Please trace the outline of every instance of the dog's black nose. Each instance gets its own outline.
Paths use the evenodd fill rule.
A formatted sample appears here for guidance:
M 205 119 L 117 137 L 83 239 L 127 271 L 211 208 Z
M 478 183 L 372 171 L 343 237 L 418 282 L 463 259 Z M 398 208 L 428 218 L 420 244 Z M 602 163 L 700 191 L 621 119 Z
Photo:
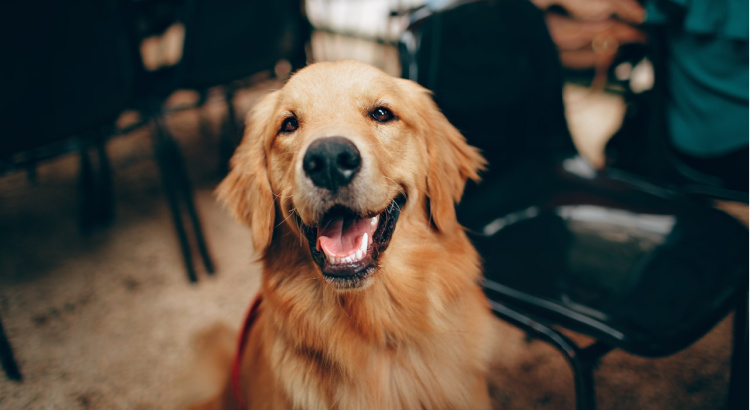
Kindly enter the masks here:
M 308 148 L 303 159 L 303 169 L 316 186 L 324 188 L 334 192 L 339 188 L 348 185 L 361 167 L 361 156 L 356 146 L 348 139 L 341 137 L 326 137 L 314 141 Z

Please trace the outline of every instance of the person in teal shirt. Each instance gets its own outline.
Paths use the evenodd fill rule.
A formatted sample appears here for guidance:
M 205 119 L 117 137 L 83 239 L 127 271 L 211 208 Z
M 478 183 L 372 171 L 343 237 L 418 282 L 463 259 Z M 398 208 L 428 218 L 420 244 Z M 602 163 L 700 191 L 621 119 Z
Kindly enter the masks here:
M 623 168 L 665 182 L 684 186 L 693 182 L 748 192 L 748 126 L 750 122 L 748 105 L 749 77 L 748 60 L 749 0 L 530 0 L 539 8 L 546 11 L 555 6 L 564 10 L 562 18 L 548 19 L 548 26 L 561 54 L 570 48 L 578 58 L 570 64 L 593 65 L 596 58 L 596 49 L 584 55 L 586 48 L 575 48 L 595 39 L 598 31 L 614 37 L 614 44 L 640 43 L 639 30 L 647 33 L 649 56 L 655 64 L 657 85 L 654 90 L 644 93 L 625 90 L 629 108 L 622 127 L 607 145 L 607 162 L 610 166 Z M 666 152 L 670 160 L 663 157 Z
M 645 25 L 654 25 L 663 32 L 663 61 L 664 77 L 667 82 L 663 96 L 665 123 L 672 149 L 678 157 L 697 170 L 720 178 L 728 188 L 748 191 L 748 126 L 750 122 L 748 98 L 750 72 L 748 68 L 748 0 L 652 0 L 645 3 Z

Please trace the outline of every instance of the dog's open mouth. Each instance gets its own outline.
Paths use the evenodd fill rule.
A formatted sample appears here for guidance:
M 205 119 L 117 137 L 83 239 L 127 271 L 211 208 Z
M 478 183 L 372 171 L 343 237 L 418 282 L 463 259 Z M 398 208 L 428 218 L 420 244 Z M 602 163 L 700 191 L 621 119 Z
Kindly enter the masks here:
M 324 277 L 331 284 L 342 289 L 358 288 L 376 269 L 378 256 L 384 252 L 388 246 L 400 214 L 400 210 L 407 198 L 402 194 L 394 199 L 382 212 L 363 216 L 345 207 L 336 206 L 327 211 L 315 227 L 302 224 L 304 234 L 307 238 L 312 258 L 320 267 Z

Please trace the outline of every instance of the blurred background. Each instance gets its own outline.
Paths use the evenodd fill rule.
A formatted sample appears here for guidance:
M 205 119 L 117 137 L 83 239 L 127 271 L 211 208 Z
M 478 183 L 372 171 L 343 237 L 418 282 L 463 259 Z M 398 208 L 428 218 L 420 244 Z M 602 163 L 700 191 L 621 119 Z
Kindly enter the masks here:
M 353 59 L 371 64 L 394 76 L 409 78 L 429 88 L 446 115 L 491 162 L 482 184 L 469 186 L 459 216 L 473 233 L 487 263 L 489 278 L 525 293 L 518 302 L 508 295 L 490 296 L 522 310 L 559 303 L 566 320 L 539 310 L 532 316 L 584 347 L 600 339 L 617 348 L 596 363 L 594 402 L 601 408 L 703 409 L 734 408 L 729 386 L 738 382 L 747 409 L 748 4 L 740 1 L 702 2 L 614 0 L 313 0 L 297 1 L 114 0 L 61 2 L 45 1 L 4 4 L 0 19 L 4 89 L 0 159 L 0 345 L 5 376 L 0 378 L 0 409 L 174 409 L 205 392 L 186 382 L 195 348 L 194 335 L 220 321 L 237 328 L 259 285 L 260 270 L 247 228 L 233 221 L 212 195 L 243 132 L 245 115 L 262 94 L 281 87 L 290 74 L 311 62 Z M 492 396 L 497 408 L 528 409 L 582 408 L 580 388 L 564 356 L 537 334 L 505 317 L 503 342 L 492 375 Z M 624 323 L 635 339 L 647 333 L 662 349 L 638 351 L 638 340 L 586 328 L 592 321 L 570 322 L 581 314 L 616 330 Z M 490 255 L 508 239 L 523 260 L 517 264 L 495 261 Z M 507 281 L 494 270 L 528 278 L 528 283 Z M 510 225 L 531 238 L 525 243 L 511 238 Z M 646 326 L 640 321 L 664 311 L 663 321 Z M 655 267 L 666 249 L 674 253 Z M 548 210 L 554 221 L 536 218 Z M 559 221 L 565 222 L 565 235 L 558 235 Z M 552 289 L 531 285 L 550 282 Z

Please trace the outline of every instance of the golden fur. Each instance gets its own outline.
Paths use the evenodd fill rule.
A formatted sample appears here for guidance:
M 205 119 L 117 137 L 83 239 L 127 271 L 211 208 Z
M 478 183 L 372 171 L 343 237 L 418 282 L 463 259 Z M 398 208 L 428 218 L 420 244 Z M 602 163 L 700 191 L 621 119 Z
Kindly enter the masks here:
M 491 408 L 486 378 L 493 344 L 492 317 L 478 282 L 481 277 L 479 256 L 456 220 L 454 205 L 461 197 L 467 179 L 476 179 L 485 162 L 438 110 L 427 90 L 410 81 L 394 78 L 360 62 L 315 63 L 295 74 L 283 88 L 264 97 L 249 114 L 248 129 L 232 160 L 232 170 L 218 188 L 218 195 L 237 219 L 251 228 L 253 244 L 263 263 L 261 291 L 263 299 L 259 316 L 250 333 L 243 358 L 241 380 L 243 398 L 250 409 L 484 409 Z M 382 211 L 396 195 L 404 194 L 407 198 L 387 250 L 379 256 L 376 272 L 352 289 L 342 289 L 327 282 L 312 258 L 299 224 L 314 223 L 333 202 L 322 197 L 302 171 L 301 156 L 316 138 L 341 135 L 354 143 L 362 155 L 362 167 L 344 198 L 332 200 L 363 213 Z M 373 120 L 368 114 L 376 106 L 388 106 L 398 119 L 384 124 Z M 206 404 L 206 408 L 238 408 L 228 387 L 221 396 Z M 278 133 L 290 114 L 295 115 L 300 125 L 293 134 Z

